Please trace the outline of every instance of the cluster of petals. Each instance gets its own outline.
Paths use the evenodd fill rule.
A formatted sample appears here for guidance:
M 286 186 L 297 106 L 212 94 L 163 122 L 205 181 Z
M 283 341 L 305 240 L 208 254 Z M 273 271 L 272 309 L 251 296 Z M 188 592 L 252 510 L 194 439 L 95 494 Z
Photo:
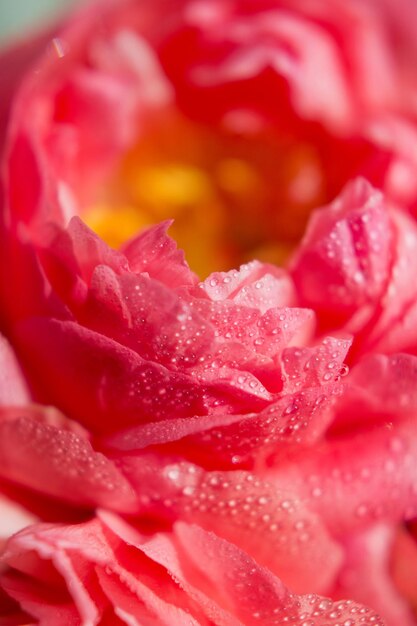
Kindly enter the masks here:
M 415 167 L 415 95 L 411 63 L 417 52 L 409 27 L 389 2 L 266 0 L 180 0 L 174 11 L 167 0 L 159 0 L 151 10 L 137 0 L 103 2 L 100 28 L 95 28 L 97 4 L 82 10 L 32 65 L 13 100 L 4 144 L 1 239 L 0 446 L 0 543 L 0 624 L 253 626 L 257 624 L 311 626 L 415 626 L 417 563 L 417 285 L 417 243 Z M 257 260 L 198 279 L 167 232 L 171 222 L 156 223 L 114 250 L 84 222 L 85 211 L 122 154 L 140 140 L 145 125 L 172 104 L 185 116 L 218 132 L 269 132 L 314 145 L 327 177 L 326 204 L 312 213 L 304 236 L 285 269 Z M 332 163 L 342 150 L 348 166 Z M 172 18 L 161 29 L 161 11 Z M 391 45 L 400 36 L 406 49 Z M 377 98 L 369 77 L 381 88 Z M 324 80 L 317 86 L 318 67 Z

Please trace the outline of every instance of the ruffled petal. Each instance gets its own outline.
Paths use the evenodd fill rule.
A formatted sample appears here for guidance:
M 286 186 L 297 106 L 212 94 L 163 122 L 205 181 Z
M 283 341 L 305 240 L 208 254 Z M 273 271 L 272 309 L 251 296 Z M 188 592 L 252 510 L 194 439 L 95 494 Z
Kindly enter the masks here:
M 304 591 L 308 590 L 320 592 L 331 582 L 340 563 L 341 555 L 339 547 L 329 536 L 320 519 L 303 505 L 298 494 L 287 484 L 281 489 L 249 472 L 239 471 L 205 471 L 196 465 L 185 462 L 177 457 L 166 458 L 148 453 L 115 458 L 116 464 L 138 492 L 142 510 L 146 514 L 173 520 L 180 519 L 197 524 L 242 547 L 260 563 L 268 567 L 292 589 Z M 318 566 L 325 556 L 326 564 Z
M 32 406 L 0 409 L 0 454 L 2 461 L 0 469 L 1 477 L 39 492 L 82 507 L 105 506 L 121 511 L 131 511 L 135 509 L 136 497 L 131 487 L 110 460 L 93 449 L 87 436 L 77 424 L 68 420 L 52 409 Z

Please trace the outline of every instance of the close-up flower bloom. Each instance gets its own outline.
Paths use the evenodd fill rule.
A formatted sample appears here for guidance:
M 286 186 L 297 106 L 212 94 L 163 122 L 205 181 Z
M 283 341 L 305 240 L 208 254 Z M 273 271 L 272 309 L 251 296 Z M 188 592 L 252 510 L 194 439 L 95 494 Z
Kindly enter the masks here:
M 56 26 L 0 54 L 2 101 L 0 112 L 1 185 L 0 248 L 0 625 L 253 626 L 417 626 L 417 183 L 417 8 L 412 0 L 132 0 L 97 0 L 82 4 Z

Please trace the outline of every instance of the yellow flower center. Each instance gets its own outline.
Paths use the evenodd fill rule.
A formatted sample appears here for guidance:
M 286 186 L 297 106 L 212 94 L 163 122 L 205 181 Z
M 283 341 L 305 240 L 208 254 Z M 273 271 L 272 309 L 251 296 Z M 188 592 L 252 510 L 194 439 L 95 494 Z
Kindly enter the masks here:
M 260 133 L 255 136 L 244 136 L 202 127 L 180 118 L 178 114 L 169 114 L 156 124 L 151 124 L 136 146 L 125 155 L 113 178 L 106 186 L 96 204 L 85 211 L 83 217 L 90 226 L 113 247 L 118 247 L 145 226 L 169 218 L 176 219 L 170 233 L 184 250 L 190 266 L 203 278 L 214 270 L 227 270 L 253 258 L 279 263 L 283 262 L 301 237 L 310 211 L 325 200 L 320 159 L 310 145 L 277 139 L 269 133 Z

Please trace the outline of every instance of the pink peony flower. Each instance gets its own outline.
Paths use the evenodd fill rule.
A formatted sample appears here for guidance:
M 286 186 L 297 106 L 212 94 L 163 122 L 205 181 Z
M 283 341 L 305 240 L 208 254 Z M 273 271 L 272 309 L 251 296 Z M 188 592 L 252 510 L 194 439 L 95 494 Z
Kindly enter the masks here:
M 416 141 L 413 29 L 389 2 L 212 1 L 185 0 L 178 4 L 121 0 L 92 4 L 67 22 L 26 74 L 12 102 L 3 153 L 4 187 L 1 232 L 1 326 L 11 345 L 0 343 L 0 490 L 6 507 L 15 507 L 25 519 L 2 533 L 0 540 L 36 518 L 49 523 L 32 526 L 9 539 L 2 556 L 0 615 L 4 623 L 145 624 L 257 624 L 415 626 L 417 598 L 405 572 L 417 572 L 416 305 L 413 277 L 417 247 L 414 145 Z M 175 216 L 172 232 L 184 246 L 193 266 L 209 277 L 200 281 L 166 231 Z M 272 264 L 293 252 L 287 269 Z M 414 16 L 414 8 L 404 0 L 404 11 Z M 230 269 L 255 255 L 261 258 Z

